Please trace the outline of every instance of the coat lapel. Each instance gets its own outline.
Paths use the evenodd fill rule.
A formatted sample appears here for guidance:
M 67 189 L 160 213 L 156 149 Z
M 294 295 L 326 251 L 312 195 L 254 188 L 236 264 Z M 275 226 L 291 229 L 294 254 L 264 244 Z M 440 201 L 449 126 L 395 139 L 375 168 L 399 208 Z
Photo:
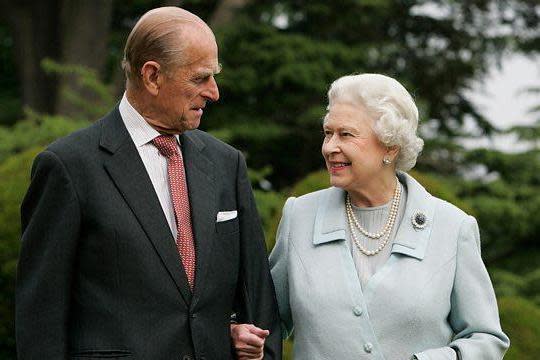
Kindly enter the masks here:
M 408 174 L 401 172 L 397 174 L 401 182 L 405 184 L 407 188 L 407 201 L 405 211 L 397 232 L 392 248 L 392 253 L 399 253 L 422 260 L 424 257 L 431 233 L 435 208 L 435 203 L 431 195 L 426 191 L 424 187 Z M 413 219 L 420 213 L 425 215 L 426 221 L 425 227 L 421 228 L 413 226 Z
M 164 264 L 186 303 L 191 303 L 191 294 L 185 273 L 178 255 L 174 240 L 153 186 L 135 146 L 121 118 L 117 107 L 113 112 L 106 117 L 102 123 L 102 133 L 100 143 L 101 148 L 110 153 L 110 157 L 104 163 L 105 168 L 111 178 L 133 212 Z
M 204 286 L 208 283 L 207 276 L 212 257 L 212 252 L 215 236 L 215 228 L 217 212 L 216 186 L 214 173 L 215 165 L 204 153 L 205 144 L 199 139 L 194 131 L 188 131 L 180 136 L 180 140 L 182 148 L 182 152 L 186 174 L 191 210 L 191 214 L 193 231 L 196 243 L 196 269 L 194 293 L 194 297 L 192 307 L 196 306 L 201 294 L 204 290 Z
M 407 188 L 407 201 L 404 215 L 398 228 L 394 242 L 392 246 L 392 253 L 398 253 L 423 260 L 430 237 L 435 208 L 435 204 L 431 195 L 413 178 L 408 174 L 399 172 L 397 175 Z M 347 225 L 346 221 L 344 197 L 345 193 L 342 189 L 336 188 L 329 188 L 323 195 L 318 207 L 314 227 L 314 234 L 313 241 L 314 245 L 318 245 L 338 240 L 345 240 L 346 234 L 345 230 Z M 413 220 L 418 213 L 424 214 L 427 221 L 425 226 L 421 228 L 413 226 Z
M 315 220 L 314 230 L 313 245 L 319 245 L 338 240 L 345 240 L 346 236 L 345 199 L 345 192 L 341 189 L 333 187 L 324 191 L 323 197 L 319 203 Z

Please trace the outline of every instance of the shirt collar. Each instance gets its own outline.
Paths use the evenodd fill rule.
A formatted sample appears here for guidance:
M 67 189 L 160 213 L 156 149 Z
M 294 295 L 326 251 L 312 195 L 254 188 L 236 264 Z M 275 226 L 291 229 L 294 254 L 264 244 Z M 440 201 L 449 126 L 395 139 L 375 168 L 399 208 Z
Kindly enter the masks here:
M 150 125 L 144 118 L 129 102 L 125 92 L 119 104 L 119 111 L 123 121 L 136 147 L 142 146 L 148 143 L 161 134 Z M 179 135 L 175 135 L 178 144 L 180 144 L 179 139 Z

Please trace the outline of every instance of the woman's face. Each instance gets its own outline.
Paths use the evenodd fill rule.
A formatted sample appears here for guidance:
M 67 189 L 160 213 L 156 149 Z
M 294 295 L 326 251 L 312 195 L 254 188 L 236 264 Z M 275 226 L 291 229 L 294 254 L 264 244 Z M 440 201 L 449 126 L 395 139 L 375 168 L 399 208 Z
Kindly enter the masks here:
M 322 152 L 330 177 L 331 184 L 347 191 L 355 191 L 360 190 L 372 181 L 379 179 L 383 171 L 383 158 L 387 152 L 387 148 L 378 139 L 372 129 L 374 118 L 369 114 L 364 106 L 354 105 L 343 103 L 336 103 L 331 106 L 325 118 L 323 127 L 324 133 L 324 140 L 322 146 Z

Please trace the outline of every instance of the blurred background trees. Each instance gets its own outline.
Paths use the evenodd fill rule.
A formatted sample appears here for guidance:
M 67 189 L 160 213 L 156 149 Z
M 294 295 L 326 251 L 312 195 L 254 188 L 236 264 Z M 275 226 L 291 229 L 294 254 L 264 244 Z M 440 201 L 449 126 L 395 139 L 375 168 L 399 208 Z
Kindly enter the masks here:
M 414 174 L 431 192 L 455 204 L 477 217 L 481 228 L 483 255 L 496 287 L 503 325 L 514 343 L 506 359 L 537 359 L 540 354 L 540 251 L 537 246 L 540 223 L 540 169 L 538 124 L 499 129 L 483 116 L 465 94 L 505 52 L 517 52 L 533 56 L 540 52 L 539 27 L 540 5 L 534 0 L 370 0 L 302 1 L 198 0 L 184 1 L 118 0 L 64 0 L 29 1 L 0 0 L 0 359 L 15 359 L 13 327 L 14 281 L 20 234 L 18 207 L 27 187 L 32 159 L 41 148 L 53 140 L 100 118 L 120 99 L 124 84 L 120 62 L 126 37 L 138 17 L 152 7 L 177 4 L 201 16 L 216 31 L 223 70 L 217 79 L 221 94 L 220 103 L 208 107 L 201 128 L 245 151 L 270 250 L 285 198 L 329 186 L 320 154 L 321 126 L 329 83 L 348 73 L 379 72 L 397 78 L 413 94 L 421 112 L 421 134 L 427 142 Z M 516 133 L 530 147 L 522 153 L 507 153 L 490 149 L 465 149 L 459 139 L 493 136 L 504 131 Z

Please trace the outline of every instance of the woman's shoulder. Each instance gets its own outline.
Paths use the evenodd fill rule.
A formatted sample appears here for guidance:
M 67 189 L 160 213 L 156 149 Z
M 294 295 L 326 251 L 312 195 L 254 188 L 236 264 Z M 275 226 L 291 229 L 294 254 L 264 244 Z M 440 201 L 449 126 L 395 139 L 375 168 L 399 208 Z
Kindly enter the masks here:
M 433 196 L 432 195 L 433 200 L 436 204 L 435 209 L 437 215 L 444 218 L 449 220 L 453 220 L 456 222 L 461 223 L 472 216 L 466 212 L 455 205 L 443 199 Z
M 316 208 L 320 202 L 329 197 L 337 196 L 343 192 L 343 190 L 333 187 L 327 188 L 312 192 L 296 197 L 292 197 L 287 200 L 289 202 L 294 202 L 294 208 L 311 208 L 316 209 Z
M 402 174 L 402 178 L 404 178 L 408 188 L 408 202 L 410 201 L 412 207 L 427 208 L 433 209 L 433 217 L 444 220 L 443 223 L 450 223 L 453 225 L 459 225 L 471 217 L 469 214 L 455 205 L 428 192 L 418 181 L 408 174 Z

